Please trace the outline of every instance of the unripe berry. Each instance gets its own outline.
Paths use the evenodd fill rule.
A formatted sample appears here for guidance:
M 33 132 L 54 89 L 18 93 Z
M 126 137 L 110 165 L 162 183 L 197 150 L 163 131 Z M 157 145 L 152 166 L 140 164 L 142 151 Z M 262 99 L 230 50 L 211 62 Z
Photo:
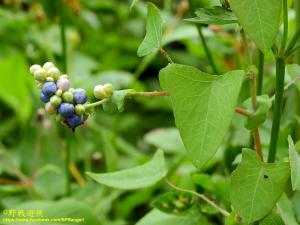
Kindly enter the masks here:
M 66 74 L 64 74 L 59 77 L 61 78 L 68 79 L 68 75 Z
M 74 108 L 73 104 L 67 103 L 64 103 L 60 104 L 60 105 L 58 109 L 58 112 L 61 116 L 66 117 L 72 116 L 74 113 Z
M 58 89 L 55 94 L 56 96 L 61 97 L 63 93 L 61 89 Z
M 55 67 L 53 63 L 51 62 L 47 62 L 43 65 L 43 69 L 48 70 L 53 67 Z
M 42 93 L 44 92 L 40 92 L 40 100 L 45 103 L 49 102 L 50 98 L 50 97 L 47 96 Z
M 55 118 L 55 119 L 57 122 L 61 122 L 66 118 L 63 117 L 59 114 L 57 114 Z
M 83 115 L 85 112 L 85 107 L 81 104 L 77 104 L 75 107 L 75 111 L 77 115 Z
M 47 75 L 53 78 L 55 81 L 59 79 L 60 75 L 60 71 L 55 67 L 51 67 L 47 72 Z
M 66 122 L 69 127 L 71 128 L 75 128 L 81 124 L 82 124 L 84 120 L 83 121 L 83 116 L 74 115 L 72 116 L 68 118 L 67 118 Z
M 50 98 L 50 102 L 55 108 L 59 106 L 61 104 L 62 100 L 61 98 L 55 95 Z
M 73 103 L 73 96 L 72 92 L 68 91 L 66 92 L 64 92 L 62 96 L 62 98 L 64 102 Z
M 61 90 L 63 91 L 61 92 L 63 92 L 67 91 L 70 87 L 70 81 L 68 79 L 64 78 L 60 78 L 57 82 L 57 88 Z
M 55 114 L 56 112 L 56 110 L 54 106 L 49 102 L 47 102 L 45 106 L 45 111 L 49 114 Z
M 48 82 L 54 82 L 54 79 L 51 77 L 47 77 L 46 80 Z
M 37 68 L 34 73 L 34 76 L 35 80 L 40 81 L 45 81 L 46 77 L 46 72 L 45 70 L 41 68 Z
M 77 104 L 83 104 L 87 102 L 87 98 L 86 91 L 83 89 L 75 89 L 73 93 L 74 98 L 74 102 Z
M 34 72 L 38 70 L 38 69 L 42 69 L 40 65 L 35 64 L 31 66 L 30 69 L 30 73 L 32 74 L 36 73 Z
M 112 96 L 114 89 L 112 84 L 106 84 L 104 85 L 98 85 L 94 87 L 94 96 L 98 99 L 108 98 Z
M 44 83 L 44 84 L 42 88 L 42 91 L 44 95 L 49 97 L 53 95 L 54 95 L 57 90 L 56 84 L 53 82 L 48 82 Z

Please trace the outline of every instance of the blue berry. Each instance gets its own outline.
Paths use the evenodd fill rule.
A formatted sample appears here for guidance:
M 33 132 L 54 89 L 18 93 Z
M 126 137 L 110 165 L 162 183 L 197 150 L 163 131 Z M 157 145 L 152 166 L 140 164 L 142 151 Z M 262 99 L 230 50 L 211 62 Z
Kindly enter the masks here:
M 68 117 L 72 116 L 74 113 L 74 105 L 69 103 L 64 103 L 60 104 L 60 105 L 58 109 L 58 112 L 61 116 Z
M 50 97 L 47 96 L 42 93 L 44 92 L 40 92 L 40 100 L 45 103 L 49 102 L 50 98 Z
M 74 101 L 77 104 L 83 104 L 87 102 L 87 98 L 86 91 L 83 89 L 75 89 L 73 93 Z
M 75 114 L 74 115 L 68 118 L 67 118 L 66 122 L 69 127 L 71 128 L 75 128 L 83 123 L 84 119 L 83 116 L 79 116 Z
M 44 84 L 42 88 L 42 93 L 46 96 L 50 97 L 55 94 L 56 90 L 57 92 L 57 87 L 55 83 L 56 82 L 48 82 L 44 83 Z

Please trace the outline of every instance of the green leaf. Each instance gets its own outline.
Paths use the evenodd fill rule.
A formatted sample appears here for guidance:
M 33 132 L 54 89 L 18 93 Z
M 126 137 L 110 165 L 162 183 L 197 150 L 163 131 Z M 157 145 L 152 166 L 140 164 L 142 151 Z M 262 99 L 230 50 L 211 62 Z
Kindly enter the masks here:
M 161 18 L 159 9 L 153 4 L 148 2 L 147 26 L 146 24 L 146 35 L 143 41 L 140 45 L 136 54 L 140 57 L 147 55 L 151 53 L 160 49 L 161 48 L 162 30 L 162 18 Z
M 25 123 L 29 118 L 31 114 L 32 106 L 32 101 L 31 96 L 29 90 L 29 85 L 34 80 L 29 73 L 28 68 L 23 57 L 19 55 L 15 55 L 7 57 L 1 61 L 0 66 L 0 70 L 2 74 L 0 77 L 0 99 L 10 107 L 13 109 L 18 118 L 20 122 Z
M 154 209 L 147 214 L 139 221 L 138 221 L 136 225 L 210 225 L 210 224 L 198 211 L 194 210 L 193 209 L 190 213 L 183 215 L 173 215 L 164 213 L 156 209 Z
M 132 10 L 132 9 L 138 1 L 139 0 L 132 0 L 132 2 L 130 6 L 130 10 Z
M 192 195 L 188 193 L 175 191 L 170 191 L 160 196 L 151 203 L 152 207 L 156 208 L 163 212 L 171 214 L 181 214 L 186 211 L 192 207 L 194 203 Z
M 289 177 L 289 167 L 288 163 L 262 163 L 255 151 L 248 149 L 243 149 L 243 157 L 242 161 L 237 168 L 231 175 L 231 185 L 230 192 L 232 204 L 237 214 L 241 216 L 243 222 L 250 223 L 261 219 L 267 215 L 274 207 L 277 201 L 283 193 Z
M 288 136 L 289 150 L 289 157 L 291 172 L 291 180 L 293 191 L 300 190 L 300 157 L 297 152 L 293 141 L 291 137 L 292 136 Z
M 240 24 L 259 49 L 265 53 L 270 50 L 275 41 L 279 28 L 281 8 L 282 0 L 232 0 L 231 4 L 231 8 L 236 15 Z
M 150 161 L 140 166 L 125 170 L 116 172 L 108 173 L 101 173 L 99 174 L 87 172 L 87 174 L 96 181 L 102 184 L 119 189 L 123 189 L 126 190 L 142 188 L 147 187 L 153 185 L 164 177 L 166 176 L 167 172 L 163 152 L 162 150 L 158 150 Z
M 209 160 L 214 156 L 227 130 L 233 115 L 235 106 L 244 75 L 244 71 L 231 71 L 222 76 L 216 76 L 205 73 L 193 67 L 176 64 L 171 64 L 160 71 L 159 77 L 162 88 L 170 93 L 173 108 L 177 127 L 178 127 L 189 157 L 199 169 Z
M 259 224 L 260 225 L 284 225 L 284 223 L 280 216 L 281 215 L 277 215 L 279 214 L 275 212 L 272 212 L 262 220 Z
M 264 123 L 267 117 L 267 113 L 271 107 L 272 105 L 272 100 L 267 95 L 263 95 L 261 96 L 257 96 L 257 107 L 256 111 L 249 116 L 247 117 L 245 125 L 246 128 L 252 130 L 255 128 L 256 128 L 263 123 Z
M 222 25 L 226 24 L 237 23 L 237 19 L 235 15 L 229 10 L 223 7 L 217 6 L 213 6 L 215 7 L 211 7 L 201 8 L 196 11 L 196 15 L 197 17 L 189 19 L 186 19 L 186 21 L 203 24 L 215 24 Z
M 292 79 L 295 79 L 300 77 L 300 66 L 297 64 L 290 64 L 286 66 L 286 70 L 288 74 L 289 74 Z M 297 80 L 295 83 L 295 84 L 297 88 L 299 92 L 300 90 L 300 80 Z
M 116 113 L 117 111 L 122 112 L 124 111 L 124 106 L 126 98 L 130 92 L 131 93 L 135 91 L 132 89 L 124 89 L 126 90 L 122 90 L 114 91 L 112 97 L 111 95 L 111 99 L 107 102 L 103 104 L 103 110 L 109 113 Z
M 295 216 L 292 202 L 290 201 L 286 195 L 287 194 L 283 194 L 279 201 L 278 200 L 277 207 L 278 211 L 285 224 L 286 225 L 299 225 L 299 223 L 297 221 Z
M 164 128 L 156 129 L 152 130 L 145 135 L 144 138 L 145 142 L 154 146 L 157 148 L 162 149 L 166 152 L 175 153 L 184 152 L 184 146 L 181 139 L 179 132 L 177 128 L 169 127 L 171 128 Z

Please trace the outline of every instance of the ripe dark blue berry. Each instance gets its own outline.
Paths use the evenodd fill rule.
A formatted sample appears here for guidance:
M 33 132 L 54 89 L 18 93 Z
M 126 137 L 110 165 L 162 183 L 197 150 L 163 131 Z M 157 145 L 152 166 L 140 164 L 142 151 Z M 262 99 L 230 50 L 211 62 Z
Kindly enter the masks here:
M 77 104 L 83 104 L 87 102 L 87 98 L 86 91 L 83 89 L 75 89 L 73 93 L 74 101 Z
M 69 103 L 64 103 L 60 104 L 60 105 L 58 109 L 58 113 L 62 116 L 65 117 L 69 117 L 73 115 L 74 113 L 74 105 Z
M 45 103 L 49 102 L 50 98 L 50 97 L 44 95 L 43 92 L 40 92 L 40 100 Z
M 75 114 L 72 116 L 67 118 L 66 123 L 70 128 L 75 128 L 83 123 L 84 119 L 83 116 L 79 116 Z
M 57 92 L 57 87 L 55 83 L 56 82 L 48 82 L 44 83 L 44 84 L 42 88 L 42 93 L 46 96 L 50 97 L 55 94 L 56 90 Z

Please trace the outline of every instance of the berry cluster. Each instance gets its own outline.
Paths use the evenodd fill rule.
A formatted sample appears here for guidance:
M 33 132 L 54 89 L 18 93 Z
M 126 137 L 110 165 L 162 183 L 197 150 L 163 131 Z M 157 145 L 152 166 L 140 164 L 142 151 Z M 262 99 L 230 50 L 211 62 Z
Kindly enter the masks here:
M 47 113 L 52 114 L 56 114 L 56 119 L 66 125 L 70 128 L 74 130 L 78 126 L 82 124 L 86 120 L 88 116 L 86 112 L 85 104 L 87 103 L 87 97 L 85 89 L 78 89 L 70 88 L 70 82 L 68 79 L 68 75 L 61 75 L 60 71 L 55 67 L 53 63 L 47 62 L 42 67 L 39 65 L 34 65 L 30 67 L 30 73 L 33 74 L 38 86 L 41 88 L 40 97 L 41 101 L 45 102 L 45 109 Z

